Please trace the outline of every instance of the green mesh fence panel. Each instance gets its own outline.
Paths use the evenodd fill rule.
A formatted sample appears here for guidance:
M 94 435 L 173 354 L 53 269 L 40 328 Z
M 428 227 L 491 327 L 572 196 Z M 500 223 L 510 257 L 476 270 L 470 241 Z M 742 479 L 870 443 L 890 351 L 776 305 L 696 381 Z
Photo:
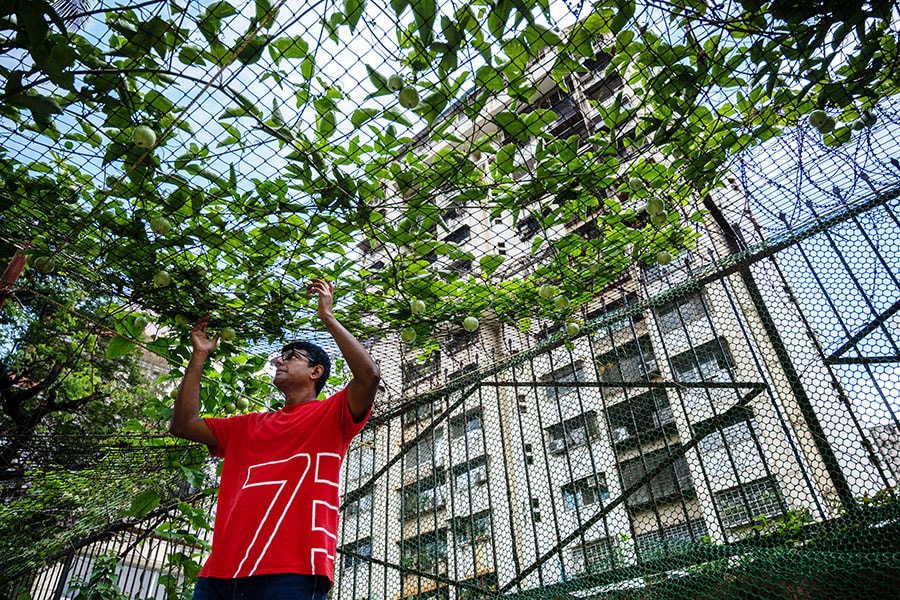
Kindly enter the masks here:
M 208 546 L 216 468 L 203 451 L 162 437 L 186 356 L 188 323 L 209 312 L 215 330 L 234 329 L 203 376 L 201 410 L 210 415 L 278 408 L 265 359 L 285 341 L 306 337 L 328 345 L 304 286 L 315 275 L 336 281 L 338 316 L 368 347 L 383 372 L 375 410 L 345 459 L 333 598 L 867 598 L 892 596 L 900 574 L 898 367 L 900 360 L 900 250 L 896 2 L 652 2 L 458 1 L 233 2 L 21 2 L 0 9 L 0 255 L 4 270 L 0 287 L 0 490 L 0 593 L 11 598 L 62 598 L 116 557 L 115 586 L 128 598 L 187 598 Z M 341 387 L 350 375 L 340 363 L 328 389 Z

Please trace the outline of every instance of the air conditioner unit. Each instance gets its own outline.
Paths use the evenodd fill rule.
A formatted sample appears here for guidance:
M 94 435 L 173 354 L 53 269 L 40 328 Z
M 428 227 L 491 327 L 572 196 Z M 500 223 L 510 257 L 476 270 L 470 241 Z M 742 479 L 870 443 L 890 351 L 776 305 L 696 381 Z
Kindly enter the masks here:
M 474 476 L 474 483 L 478 485 L 484 484 L 487 482 L 487 478 L 486 473 L 482 471 L 477 471 Z
M 561 438 L 551 440 L 550 445 L 550 451 L 554 453 L 559 453 L 565 451 L 565 440 Z
M 613 437 L 615 442 L 619 442 L 629 439 L 630 435 L 626 427 L 618 427 L 613 430 Z

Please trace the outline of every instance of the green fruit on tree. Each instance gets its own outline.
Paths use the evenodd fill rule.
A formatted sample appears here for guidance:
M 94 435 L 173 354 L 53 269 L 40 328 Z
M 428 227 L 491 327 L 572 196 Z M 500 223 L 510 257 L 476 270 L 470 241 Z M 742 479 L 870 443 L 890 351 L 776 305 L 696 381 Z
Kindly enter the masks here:
M 657 253 L 656 259 L 658 264 L 664 266 L 670 264 L 673 258 L 670 252 L 664 250 Z
M 829 116 L 828 116 L 821 126 L 817 128 L 820 133 L 825 134 L 829 133 L 835 129 L 836 123 L 835 119 Z
M 877 116 L 873 111 L 865 110 L 860 117 L 860 119 L 864 127 L 870 127 L 874 125 L 877 121 Z
M 651 224 L 655 227 L 661 227 L 667 223 L 668 215 L 664 212 L 653 214 L 650 217 Z
M 410 307 L 412 314 L 417 315 L 423 314 L 426 308 L 425 302 L 419 299 L 414 299 L 411 303 Z
M 133 143 L 140 148 L 150 148 L 156 143 L 157 137 L 153 129 L 145 125 L 141 125 L 134 128 L 132 138 Z
M 237 399 L 236 403 L 236 407 L 241 410 L 247 410 L 250 406 L 250 401 L 245 398 L 242 397 Z
M 566 322 L 566 332 L 570 337 L 574 337 L 580 332 L 581 328 L 579 324 L 575 322 Z
M 151 230 L 160 235 L 164 236 L 168 234 L 171 229 L 171 225 L 168 219 L 164 217 L 156 217 L 151 220 L 150 224 Z
M 236 331 L 231 327 L 225 327 L 221 329 L 219 334 L 221 340 L 225 341 L 229 341 L 233 340 L 236 336 Z
M 145 330 L 149 323 L 148 319 L 142 315 L 138 315 L 134 321 L 134 325 L 135 329 L 142 333 Z
M 631 177 L 628 182 L 628 186 L 633 190 L 638 191 L 642 190 L 646 187 L 644 182 L 641 178 L 637 177 Z
M 592 263 L 588 266 L 588 270 L 591 275 L 595 274 L 599 272 L 600 266 L 598 263 Z
M 861 118 L 853 121 L 851 126 L 853 130 L 858 131 L 864 129 L 866 126 L 862 119 Z
M 413 328 L 409 327 L 402 330 L 400 335 L 401 339 L 404 343 L 410 344 L 414 342 L 417 336 L 416 332 Z
M 828 116 L 826 112 L 822 110 L 815 110 L 810 113 L 808 117 L 808 121 L 811 125 L 817 129 L 821 128 L 822 126 L 828 118 Z
M 569 301 L 566 297 L 559 295 L 561 296 L 556 296 L 553 300 L 554 307 L 558 310 L 566 310 L 569 306 Z
M 556 293 L 557 289 L 554 285 L 545 284 L 540 287 L 538 291 L 538 295 L 543 299 L 549 299 L 553 297 Z
M 398 74 L 394 74 L 389 77 L 387 82 L 387 86 L 389 90 L 396 92 L 401 90 L 404 85 L 404 81 L 402 76 Z
M 462 325 L 465 331 L 469 332 L 473 332 L 479 328 L 479 322 L 477 318 L 473 316 L 468 316 L 463 320 Z
M 416 89 L 411 86 L 404 86 L 399 92 L 399 103 L 405 108 L 412 109 L 419 105 L 419 95 Z
M 178 314 L 175 318 L 176 325 L 182 327 L 187 326 L 190 322 L 189 318 L 183 314 Z
M 167 287 L 172 283 L 172 279 L 170 274 L 166 270 L 161 270 L 155 274 L 153 278 L 153 282 L 156 287 Z
M 665 203 L 661 198 L 653 197 L 648 200 L 646 206 L 646 212 L 651 215 L 653 215 L 665 212 Z
M 53 260 L 48 256 L 37 256 L 33 261 L 33 265 L 35 269 L 39 272 L 44 274 L 52 272 L 55 268 L 55 264 Z
M 224 408 L 227 413 L 231 413 L 236 411 L 236 407 L 235 403 L 231 402 L 229 402 L 225 404 Z

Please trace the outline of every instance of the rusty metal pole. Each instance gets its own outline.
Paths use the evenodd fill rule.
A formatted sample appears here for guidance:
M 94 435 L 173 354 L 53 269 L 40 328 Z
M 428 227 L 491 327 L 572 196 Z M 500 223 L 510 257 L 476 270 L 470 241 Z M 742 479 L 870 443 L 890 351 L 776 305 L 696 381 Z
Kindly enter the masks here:
M 27 255 L 23 253 L 23 249 L 17 249 L 10 262 L 0 278 L 0 309 L 2 309 L 6 300 L 11 294 L 14 286 L 26 265 Z

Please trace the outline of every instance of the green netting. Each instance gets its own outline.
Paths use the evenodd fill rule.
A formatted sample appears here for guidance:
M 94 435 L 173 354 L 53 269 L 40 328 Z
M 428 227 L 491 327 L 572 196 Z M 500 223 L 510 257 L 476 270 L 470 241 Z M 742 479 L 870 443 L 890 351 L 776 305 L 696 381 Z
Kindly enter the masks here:
M 896 2 L 653 2 L 456 1 L 236 2 L 46 3 L 18 0 L 0 8 L 0 257 L 3 261 L 0 322 L 0 593 L 12 598 L 62 598 L 79 578 L 107 581 L 129 598 L 187 597 L 211 533 L 202 449 L 169 444 L 162 439 L 186 356 L 188 322 L 209 311 L 215 330 L 235 329 L 203 377 L 201 408 L 210 415 L 277 408 L 265 358 L 284 341 L 305 336 L 326 343 L 304 284 L 315 275 L 336 281 L 339 318 L 365 342 L 382 369 L 382 383 L 371 422 L 353 444 L 345 461 L 334 598 L 889 598 L 900 573 L 898 552 L 900 252 Z M 340 363 L 329 390 L 343 385 L 349 375 Z M 109 580 L 107 552 L 118 560 L 117 581 Z

